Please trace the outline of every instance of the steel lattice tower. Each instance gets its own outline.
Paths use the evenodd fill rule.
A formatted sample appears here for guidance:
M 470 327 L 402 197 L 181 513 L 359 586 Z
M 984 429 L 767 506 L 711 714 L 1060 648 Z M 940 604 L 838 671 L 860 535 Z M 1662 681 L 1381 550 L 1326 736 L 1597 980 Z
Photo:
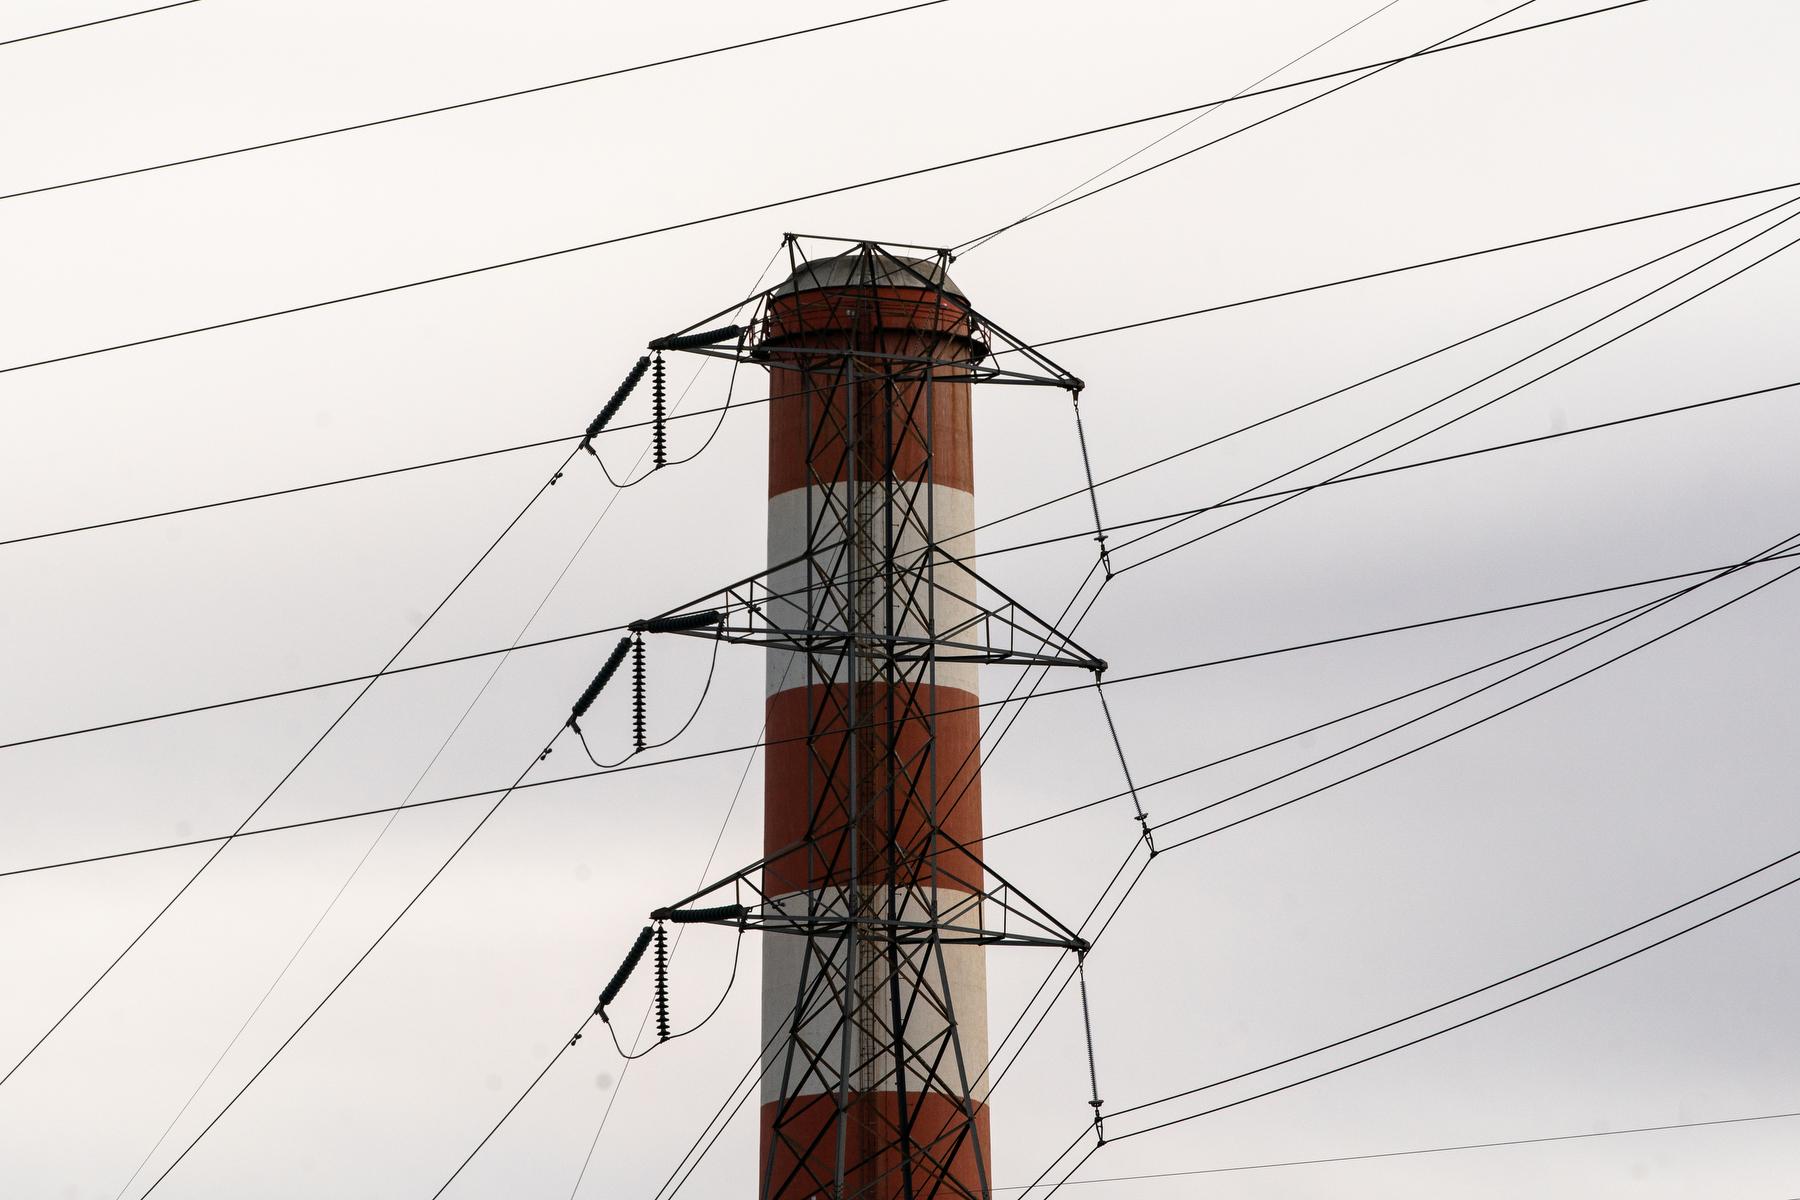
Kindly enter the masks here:
M 990 1197 L 985 947 L 1004 943 L 1082 950 L 1082 941 L 995 874 L 982 859 L 978 664 L 1105 666 L 975 574 L 971 383 L 981 380 L 1078 388 L 1080 383 L 1031 351 L 1019 371 L 996 366 L 989 350 L 999 331 L 973 310 L 946 274 L 947 253 L 912 258 L 864 241 L 839 254 L 803 260 L 790 236 L 791 276 L 761 297 L 760 317 L 731 350 L 714 345 L 699 351 L 762 364 L 770 370 L 769 571 L 713 596 L 718 619 L 679 632 L 767 645 L 764 859 L 656 916 L 683 922 L 710 920 L 767 931 L 763 975 L 760 1197 L 770 1200 Z M 728 889 L 740 903 L 706 909 L 688 907 Z

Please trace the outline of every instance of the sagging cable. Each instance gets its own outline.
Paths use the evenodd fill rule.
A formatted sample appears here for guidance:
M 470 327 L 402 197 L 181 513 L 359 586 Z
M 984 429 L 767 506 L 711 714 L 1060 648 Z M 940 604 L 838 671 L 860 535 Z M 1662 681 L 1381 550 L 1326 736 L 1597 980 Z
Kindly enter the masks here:
M 600 994 L 595 1012 L 604 1022 L 610 1024 L 605 1010 L 616 998 L 642 958 L 656 933 L 656 926 L 646 925 L 641 931 L 621 965 Z
M 639 358 L 606 404 L 586 429 L 580 448 L 599 458 L 592 444 L 594 438 L 599 435 L 613 418 L 634 389 L 640 383 L 651 364 L 650 355 L 644 355 Z
M 566 726 L 580 735 L 579 719 L 585 715 L 597 697 L 621 665 L 634 640 L 632 636 L 628 635 L 621 638 L 597 674 L 580 696 L 573 707 Z
M 692 333 L 669 335 L 655 339 L 648 343 L 647 348 L 652 351 L 676 351 L 714 345 L 724 342 L 741 339 L 745 332 L 744 327 L 735 324 Z

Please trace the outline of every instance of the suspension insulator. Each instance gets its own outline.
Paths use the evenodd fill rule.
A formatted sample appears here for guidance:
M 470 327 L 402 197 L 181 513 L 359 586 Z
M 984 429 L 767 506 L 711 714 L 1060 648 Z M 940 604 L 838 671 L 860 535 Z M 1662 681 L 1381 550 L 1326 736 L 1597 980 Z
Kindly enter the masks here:
M 568 727 L 578 729 L 577 722 L 588 710 L 602 689 L 606 686 L 621 664 L 634 639 L 628 635 L 617 644 L 600 670 L 580 696 L 573 707 L 568 723 Z
M 724 619 L 724 614 L 718 610 L 706 610 L 694 613 L 643 619 L 632 622 L 629 627 L 633 632 L 646 633 L 657 633 L 680 632 L 710 627 L 721 623 Z
M 641 931 L 623 962 L 600 994 L 595 1012 L 604 1019 L 606 1008 L 614 1001 L 642 958 L 656 931 L 654 926 L 646 925 Z
M 667 1041 L 670 1036 L 668 981 L 668 955 L 665 926 L 658 924 L 655 933 L 655 970 L 656 974 L 655 997 L 657 1026 L 659 1040 Z
M 667 463 L 666 414 L 666 370 L 663 355 L 659 352 L 654 356 L 652 367 L 653 430 L 652 435 L 653 469 L 662 469 Z
M 712 345 L 741 338 L 744 332 L 744 328 L 735 324 L 709 330 L 661 337 L 648 343 L 648 349 L 655 351 L 680 350 Z
M 647 746 L 647 703 L 645 669 L 645 652 L 643 640 L 640 636 L 632 640 L 633 702 L 633 725 L 634 747 L 637 752 L 642 752 Z
M 581 445 L 582 449 L 592 451 L 592 440 L 603 430 L 644 376 L 651 364 L 650 355 L 640 357 L 604 407 L 595 417 L 586 430 Z

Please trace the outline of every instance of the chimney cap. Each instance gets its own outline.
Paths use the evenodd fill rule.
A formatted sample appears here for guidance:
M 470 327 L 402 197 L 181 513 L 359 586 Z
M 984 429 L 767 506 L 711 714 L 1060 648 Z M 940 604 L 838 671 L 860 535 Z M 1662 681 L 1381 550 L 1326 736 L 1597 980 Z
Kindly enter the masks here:
M 805 261 L 784 281 L 773 289 L 771 294 L 779 296 L 820 289 L 862 286 L 935 289 L 941 285 L 946 293 L 966 300 L 965 294 L 948 276 L 939 259 L 896 256 L 876 248 Z

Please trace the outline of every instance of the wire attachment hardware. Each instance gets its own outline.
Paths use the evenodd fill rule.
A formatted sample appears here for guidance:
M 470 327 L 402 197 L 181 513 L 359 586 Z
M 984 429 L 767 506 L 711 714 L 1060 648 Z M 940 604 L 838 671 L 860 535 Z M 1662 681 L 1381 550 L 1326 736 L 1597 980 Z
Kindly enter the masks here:
M 666 404 L 666 368 L 662 352 L 658 350 L 654 356 L 651 369 L 652 389 L 652 439 L 653 469 L 660 469 L 667 465 Z

